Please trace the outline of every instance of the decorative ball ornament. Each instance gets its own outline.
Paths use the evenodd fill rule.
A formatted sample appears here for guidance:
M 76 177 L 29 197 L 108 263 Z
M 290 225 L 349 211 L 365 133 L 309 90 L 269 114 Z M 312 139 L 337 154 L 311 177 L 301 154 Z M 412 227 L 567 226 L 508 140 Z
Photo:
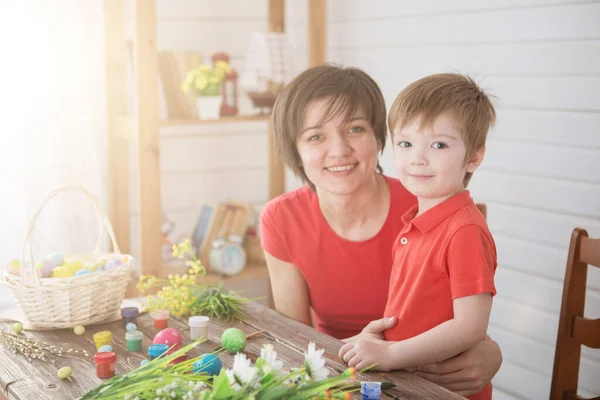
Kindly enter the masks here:
M 57 373 L 58 378 L 62 379 L 66 379 L 70 377 L 72 374 L 72 368 L 67 366 L 68 367 L 63 367 L 58 370 Z
M 205 373 L 211 376 L 219 375 L 222 368 L 222 362 L 219 357 L 212 353 L 206 353 L 198 357 L 197 361 L 194 362 L 193 367 L 195 373 Z
M 85 327 L 80 325 L 78 325 L 74 327 L 74 333 L 79 336 L 81 336 L 85 334 Z
M 137 327 L 135 323 L 130 322 L 126 324 L 126 331 L 133 331 L 137 330 Z
M 177 350 L 181 347 L 182 341 L 182 337 L 180 333 L 177 329 L 171 328 L 165 328 L 157 333 L 153 341 L 153 344 L 165 344 L 169 346 L 169 347 L 173 347 L 172 350 Z
M 23 330 L 23 325 L 21 323 L 17 322 L 12 325 L 12 329 L 15 333 L 20 334 Z
M 99 354 L 101 352 L 112 352 L 113 350 L 112 346 L 110 345 L 102 345 L 98 350 Z
M 222 333 L 221 339 L 222 345 L 224 349 L 231 353 L 236 353 L 244 350 L 247 340 L 245 335 L 240 329 L 236 328 L 229 328 Z

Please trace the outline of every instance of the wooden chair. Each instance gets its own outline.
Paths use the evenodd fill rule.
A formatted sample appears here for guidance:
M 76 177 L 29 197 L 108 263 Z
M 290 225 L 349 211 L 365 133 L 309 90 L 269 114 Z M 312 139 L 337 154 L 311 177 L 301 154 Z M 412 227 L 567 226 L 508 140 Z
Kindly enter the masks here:
M 487 209 L 486 204 L 482 203 L 476 203 L 476 206 L 480 212 L 481 212 L 485 219 L 486 218 L 487 220 Z
M 600 348 L 600 319 L 588 319 L 583 317 L 586 291 L 587 268 L 588 264 L 600 268 L 600 239 L 590 239 L 586 231 L 576 227 L 572 233 L 568 257 L 564 285 L 556 346 L 555 357 L 550 396 L 550 400 L 569 400 L 584 399 L 577 395 L 577 390 L 581 349 L 581 344 L 596 349 Z M 594 400 L 600 399 L 595 396 Z

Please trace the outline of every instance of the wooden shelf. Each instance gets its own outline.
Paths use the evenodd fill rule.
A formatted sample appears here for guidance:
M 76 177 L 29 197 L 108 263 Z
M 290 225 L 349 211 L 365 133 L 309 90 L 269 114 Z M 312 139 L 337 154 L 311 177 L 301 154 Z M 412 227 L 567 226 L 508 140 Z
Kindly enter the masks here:
M 267 122 L 271 115 L 249 115 L 245 116 L 222 117 L 218 119 L 212 120 L 187 119 L 169 120 L 160 120 L 160 126 L 164 127 L 167 126 L 195 125 L 212 124 L 239 123 L 261 121 Z

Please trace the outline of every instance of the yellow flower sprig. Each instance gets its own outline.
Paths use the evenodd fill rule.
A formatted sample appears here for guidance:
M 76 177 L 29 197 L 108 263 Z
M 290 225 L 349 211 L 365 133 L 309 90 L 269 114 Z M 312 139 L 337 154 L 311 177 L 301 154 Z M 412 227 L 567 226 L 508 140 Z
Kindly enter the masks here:
M 182 91 L 186 93 L 193 89 L 197 96 L 216 96 L 220 94 L 220 86 L 224 79 L 226 74 L 230 73 L 232 69 L 226 61 L 216 61 L 214 67 L 210 67 L 207 65 L 201 65 L 189 71 L 184 81 L 181 86 Z

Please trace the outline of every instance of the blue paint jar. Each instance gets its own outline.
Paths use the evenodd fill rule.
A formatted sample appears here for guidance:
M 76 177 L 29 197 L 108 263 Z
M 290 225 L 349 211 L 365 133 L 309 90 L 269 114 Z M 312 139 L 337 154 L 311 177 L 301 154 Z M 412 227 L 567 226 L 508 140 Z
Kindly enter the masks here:
M 148 347 L 148 356 L 149 354 L 151 360 L 157 357 L 158 357 L 164 353 L 169 349 L 169 346 L 165 344 L 153 344 L 149 346 Z
M 361 394 L 363 400 L 380 400 L 381 392 L 381 382 L 361 382 Z

